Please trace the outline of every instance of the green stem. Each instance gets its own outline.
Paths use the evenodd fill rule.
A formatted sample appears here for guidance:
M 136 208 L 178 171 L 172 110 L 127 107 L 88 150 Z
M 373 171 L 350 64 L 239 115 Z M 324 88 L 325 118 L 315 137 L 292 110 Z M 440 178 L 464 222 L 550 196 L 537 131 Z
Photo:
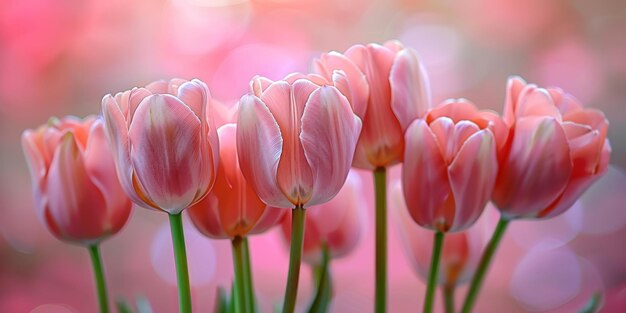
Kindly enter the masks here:
M 386 167 L 379 167 L 374 170 L 375 200 L 376 207 L 375 212 L 376 219 L 375 224 L 376 241 L 375 244 L 375 304 L 375 313 L 381 313 L 386 312 L 387 266 L 387 223 L 386 200 Z
M 182 214 L 173 214 L 175 215 L 170 214 L 169 218 L 174 252 L 176 269 L 179 301 L 179 313 L 188 313 L 192 312 L 190 289 L 186 250 L 183 229 L 182 218 Z
M 488 268 L 496 250 L 510 221 L 501 217 L 491 238 L 482 256 L 477 270 L 473 277 L 466 297 L 463 305 L 462 312 L 467 313 L 471 312 L 484 279 Z
M 287 285 L 286 287 L 283 308 L 283 313 L 293 313 L 295 309 L 301 261 L 302 254 L 305 223 L 305 210 L 300 204 L 294 208 L 292 215 L 292 226 L 289 267 Z
M 109 313 L 109 305 L 106 285 L 100 252 L 98 244 L 95 244 L 88 247 L 94 273 L 97 291 L 99 304 L 100 313 Z
M 430 269 L 425 299 L 423 312 L 427 313 L 431 313 L 433 309 L 434 302 L 434 298 L 438 276 L 439 262 L 443 245 L 444 233 L 437 231 L 434 236 L 434 241 L 432 254 L 431 258 Z
M 446 285 L 441 288 L 443 288 L 443 292 L 445 309 L 445 313 L 454 313 L 455 307 L 454 301 L 455 287 L 454 285 Z
M 236 236 L 232 241 L 233 263 L 234 264 L 236 292 L 235 293 L 237 302 L 241 312 L 247 313 L 250 312 L 246 295 L 245 268 L 244 262 L 243 241 L 242 237 Z
M 315 297 L 313 302 L 309 310 L 310 313 L 325 312 L 327 311 L 328 297 L 330 285 L 329 269 L 330 257 L 328 246 L 324 243 L 322 246 L 322 263 L 319 269 L 319 278 L 316 285 L 317 289 Z
M 252 313 L 256 311 L 255 301 L 255 297 L 253 279 L 251 267 L 251 258 L 249 250 L 248 238 L 243 236 L 243 243 L 244 265 L 245 282 L 246 290 L 246 294 L 248 305 Z

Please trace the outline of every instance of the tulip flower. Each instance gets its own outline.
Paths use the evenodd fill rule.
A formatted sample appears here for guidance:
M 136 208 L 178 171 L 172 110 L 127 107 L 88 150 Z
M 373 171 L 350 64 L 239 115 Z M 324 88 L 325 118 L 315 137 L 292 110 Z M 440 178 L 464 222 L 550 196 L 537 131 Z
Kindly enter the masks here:
M 271 206 L 283 208 L 295 207 L 292 218 L 294 232 L 290 260 L 290 268 L 285 300 L 284 310 L 289 313 L 294 311 L 302 246 L 302 235 L 304 224 L 304 208 L 327 202 L 337 194 L 345 182 L 354 154 L 356 144 L 361 128 L 361 121 L 353 112 L 347 99 L 337 88 L 301 75 L 290 75 L 284 80 L 274 82 L 257 76 L 251 83 L 253 94 L 244 96 L 240 101 L 237 131 L 237 147 L 239 162 L 242 173 L 262 201 Z
M 233 124 L 227 124 L 220 127 L 217 131 L 220 143 L 219 160 L 216 182 L 212 190 L 204 199 L 187 209 L 191 220 L 199 231 L 208 237 L 223 239 L 231 239 L 233 247 L 233 258 L 237 288 L 246 289 L 238 291 L 240 295 L 245 294 L 245 301 L 240 302 L 244 312 L 252 311 L 254 306 L 253 302 L 254 298 L 251 273 L 247 271 L 250 267 L 247 235 L 261 233 L 278 223 L 287 212 L 283 209 L 269 207 L 259 198 L 243 176 L 240 169 L 236 146 L 236 136 L 237 126 Z M 239 270 L 243 267 L 243 273 Z
M 236 148 L 236 134 L 237 128 L 236 124 L 227 124 L 222 126 L 217 130 L 220 142 L 219 161 L 216 182 L 211 192 L 202 200 L 188 209 L 191 220 L 201 233 L 211 238 L 222 239 L 232 239 L 238 236 L 242 237 L 252 234 L 262 233 L 279 222 L 286 212 L 285 210 L 268 206 L 260 199 L 241 173 Z
M 500 167 L 492 197 L 493 202 L 501 212 L 501 218 L 481 261 L 481 267 L 473 278 L 462 312 L 470 312 L 478 294 L 487 269 L 510 221 L 517 218 L 528 218 L 539 219 L 552 217 L 560 214 L 569 209 L 586 189 L 607 171 L 611 149 L 607 136 L 608 122 L 603 113 L 594 109 L 586 109 L 572 96 L 557 88 L 541 88 L 525 82 L 520 77 L 511 77 L 507 84 L 507 92 L 504 110 L 504 120 L 510 129 L 510 138 L 505 146 L 499 151 Z
M 40 218 L 57 238 L 88 247 L 94 268 L 101 312 L 108 312 L 108 302 L 98 243 L 116 233 L 125 225 L 131 210 L 131 203 L 124 193 L 115 173 L 112 153 L 105 136 L 104 125 L 101 119 L 91 116 L 82 120 L 78 118 L 69 116 L 61 119 L 51 119 L 49 123 L 34 130 L 26 130 L 22 136 L 22 143 L 32 178 L 35 202 Z
M 363 120 L 363 128 L 357 144 L 353 166 L 374 171 L 376 199 L 376 312 L 384 312 L 386 308 L 386 205 L 386 167 L 402 161 L 405 143 L 404 133 L 409 124 L 415 119 L 423 116 L 431 105 L 429 84 L 426 73 L 416 54 L 412 49 L 406 48 L 398 41 L 389 41 L 383 45 L 373 44 L 352 46 L 345 53 L 331 52 L 323 54 L 314 61 L 314 71 L 329 80 L 333 81 L 335 85 L 350 101 L 356 114 Z
M 315 207 L 311 210 L 305 223 L 305 228 L 303 248 L 303 260 L 313 268 L 316 279 L 316 286 L 317 290 L 309 311 L 314 312 L 324 311 L 330 299 L 331 287 L 329 268 L 330 259 L 340 258 L 350 253 L 356 246 L 361 238 L 366 221 L 364 199 L 358 195 L 363 186 L 359 175 L 352 172 L 348 177 L 345 184 L 337 196 L 327 203 Z M 282 223 L 282 234 L 288 244 L 291 234 L 291 225 L 286 217 Z
M 493 219 L 487 214 L 483 214 L 474 225 L 464 231 L 450 234 L 445 236 L 441 255 L 441 269 L 436 280 L 443 290 L 446 309 L 445 313 L 454 312 L 454 292 L 456 287 L 468 282 L 478 266 L 482 250 L 486 246 L 488 229 Z M 431 240 L 426 240 L 429 235 L 429 231 L 417 225 L 412 219 L 406 206 L 400 181 L 392 185 L 393 213 L 401 242 L 409 262 L 420 278 L 427 282 L 429 273 L 429 261 L 433 249 Z
M 561 214 L 569 208 L 589 186 L 604 174 L 608 166 L 611 149 L 607 137 L 608 121 L 602 112 L 594 109 L 586 109 L 572 96 L 556 88 L 543 89 L 531 84 L 526 84 L 520 77 L 513 77 L 508 81 L 504 118 L 512 132 L 512 139 L 506 150 L 500 152 L 503 158 L 501 168 L 492 199 L 506 218 L 547 218 Z
M 422 119 L 417 119 L 409 126 L 405 135 L 406 145 L 402 176 L 404 195 L 409 213 L 417 224 L 435 231 L 431 270 L 424 309 L 425 313 L 432 311 L 435 284 L 444 233 L 462 231 L 472 225 L 480 215 L 490 198 L 497 175 L 497 142 L 505 142 L 507 128 L 497 114 L 487 111 L 478 111 L 475 106 L 466 100 L 461 99 L 449 101 L 432 110 Z
M 114 96 L 108 95 L 102 100 L 103 112 L 110 141 L 113 147 L 117 172 L 122 186 L 133 202 L 142 207 L 167 212 L 170 217 L 178 277 L 180 305 L 181 312 L 191 312 L 191 306 L 181 213 L 185 209 L 200 201 L 211 189 L 216 178 L 219 146 L 217 134 L 212 119 L 212 111 L 207 109 L 210 95 L 207 86 L 199 80 L 186 81 L 181 79 L 173 79 L 169 81 L 157 81 L 144 87 L 118 93 Z
M 489 111 L 480 111 L 471 103 L 463 99 L 451 100 L 432 110 L 422 119 L 416 120 L 407 128 L 405 158 L 402 169 L 403 188 L 407 206 L 411 216 L 418 225 L 440 232 L 454 232 L 463 230 L 472 225 L 482 212 L 491 195 L 497 174 L 497 143 L 503 144 L 507 135 L 507 128 L 497 114 Z
M 314 71 L 327 79 L 335 81 L 336 86 L 350 99 L 356 113 L 363 121 L 363 129 L 357 145 L 353 166 L 360 168 L 373 170 L 380 167 L 386 167 L 402 161 L 404 146 L 404 132 L 412 120 L 423 116 L 430 107 L 430 90 L 426 73 L 415 51 L 404 47 L 399 41 L 389 41 L 383 45 L 373 44 L 352 46 L 345 53 L 331 52 L 322 55 L 314 61 Z M 336 79 L 341 73 L 345 75 L 346 79 Z

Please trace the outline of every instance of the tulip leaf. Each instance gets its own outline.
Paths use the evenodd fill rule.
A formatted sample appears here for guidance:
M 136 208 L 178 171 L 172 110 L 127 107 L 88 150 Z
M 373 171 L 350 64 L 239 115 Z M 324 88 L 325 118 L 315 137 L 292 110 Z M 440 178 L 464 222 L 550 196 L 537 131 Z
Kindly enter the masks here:
M 118 312 L 119 313 L 134 313 L 134 312 L 128 302 L 123 298 L 120 298 L 116 300 L 116 305 Z
M 328 311 L 330 301 L 332 297 L 332 281 L 329 269 L 330 259 L 330 253 L 327 244 L 322 244 L 322 264 L 315 267 L 314 270 L 315 283 L 317 289 L 315 297 L 308 311 L 310 313 L 323 313 Z
M 215 308 L 214 312 L 221 313 L 228 313 L 229 311 L 229 301 L 228 296 L 225 289 L 221 286 L 217 287 L 216 295 Z
M 600 292 L 596 292 L 589 300 L 584 307 L 580 312 L 581 313 L 595 313 L 599 312 L 600 306 L 601 308 L 603 298 L 601 293 Z

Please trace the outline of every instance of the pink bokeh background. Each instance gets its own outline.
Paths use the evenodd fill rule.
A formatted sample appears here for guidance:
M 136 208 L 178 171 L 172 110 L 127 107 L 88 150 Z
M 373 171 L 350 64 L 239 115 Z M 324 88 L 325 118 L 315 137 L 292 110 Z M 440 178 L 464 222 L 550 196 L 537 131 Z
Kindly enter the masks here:
M 610 171 L 566 214 L 544 222 L 514 222 L 503 240 L 475 312 L 571 312 L 579 310 L 596 290 L 605 293 L 603 312 L 623 312 L 626 307 L 626 209 L 626 136 L 626 3 L 622 1 L 461 0 L 457 1 L 399 0 L 143 0 L 125 1 L 5 0 L 0 3 L 0 255 L 0 312 L 95 312 L 96 300 L 87 250 L 55 240 L 38 219 L 34 211 L 29 178 L 19 142 L 20 132 L 46 122 L 49 116 L 85 115 L 99 112 L 102 96 L 165 77 L 199 78 L 207 82 L 215 99 L 230 106 L 247 91 L 248 80 L 257 73 L 276 80 L 293 71 L 307 71 L 311 58 L 326 50 L 342 51 L 354 43 L 382 42 L 396 38 L 418 51 L 430 75 L 435 104 L 447 98 L 466 97 L 482 108 L 502 109 L 507 76 L 516 74 L 541 85 L 562 87 L 587 105 L 603 109 L 610 121 L 609 136 L 613 149 Z M 103 243 L 102 250 L 111 298 L 148 303 L 155 312 L 176 312 L 177 302 L 171 243 L 165 215 L 136 208 L 127 226 L 118 235 Z M 374 272 L 372 174 L 358 171 L 363 181 L 367 222 L 360 242 L 351 254 L 331 262 L 335 291 L 331 312 L 369 312 L 373 310 Z M 218 285 L 230 288 L 232 273 L 230 242 L 206 239 L 187 222 L 186 227 L 194 310 L 212 312 Z M 279 229 L 250 238 L 255 285 L 262 312 L 270 312 L 281 299 L 286 280 L 288 253 Z M 396 228 L 389 216 L 389 312 L 413 312 L 422 305 L 425 286 L 402 249 Z M 304 310 L 313 293 L 309 269 L 303 264 L 298 310 Z M 391 169 L 391 184 L 398 176 L 398 167 Z M 456 295 L 459 303 L 465 293 L 463 286 Z M 483 218 L 497 213 L 490 207 Z

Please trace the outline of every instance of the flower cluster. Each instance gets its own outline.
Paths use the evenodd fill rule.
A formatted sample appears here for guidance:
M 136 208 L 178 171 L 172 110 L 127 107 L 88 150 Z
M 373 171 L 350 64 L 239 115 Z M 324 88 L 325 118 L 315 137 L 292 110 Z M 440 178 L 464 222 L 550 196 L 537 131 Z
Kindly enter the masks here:
M 602 112 L 584 107 L 572 96 L 557 88 L 542 88 L 512 76 L 508 83 L 503 114 L 480 109 L 466 99 L 453 99 L 434 106 L 431 101 L 428 77 L 416 52 L 394 40 L 383 44 L 355 45 L 343 53 L 326 52 L 313 61 L 313 73 L 294 73 L 276 81 L 257 76 L 250 81 L 250 92 L 239 100 L 234 120 L 216 126 L 213 113 L 224 109 L 215 108 L 207 85 L 199 80 L 171 79 L 103 97 L 102 117 L 52 119 L 47 125 L 23 133 L 23 145 L 30 168 L 37 208 L 50 231 L 60 239 L 82 244 L 97 252 L 98 242 L 120 230 L 129 217 L 132 202 L 141 207 L 169 214 L 178 279 L 180 312 L 191 312 L 190 292 L 181 215 L 186 210 L 194 225 L 206 236 L 231 240 L 236 284 L 232 296 L 238 312 L 254 312 L 256 307 L 250 269 L 247 237 L 280 225 L 290 248 L 289 276 L 282 310 L 294 312 L 301 258 L 318 270 L 317 292 L 310 310 L 325 311 L 332 296 L 329 262 L 350 252 L 361 238 L 365 209 L 359 175 L 349 173 L 352 167 L 368 170 L 374 173 L 376 209 L 376 312 L 386 311 L 386 168 L 400 163 L 403 171 L 392 206 L 399 212 L 395 221 L 413 265 L 429 281 L 423 311 L 432 312 L 435 282 L 450 287 L 473 279 L 462 311 L 470 312 L 485 273 L 474 269 L 487 267 L 508 223 L 519 218 L 548 218 L 565 212 L 607 169 L 611 149 L 607 136 L 608 123 Z M 501 219 L 489 244 L 473 226 L 490 200 L 500 209 Z M 96 267 L 101 312 L 109 310 L 101 267 Z M 433 245 L 424 244 L 424 232 L 435 234 Z M 93 253 L 95 266 L 100 262 L 98 253 Z M 425 257 L 432 249 L 430 266 Z

